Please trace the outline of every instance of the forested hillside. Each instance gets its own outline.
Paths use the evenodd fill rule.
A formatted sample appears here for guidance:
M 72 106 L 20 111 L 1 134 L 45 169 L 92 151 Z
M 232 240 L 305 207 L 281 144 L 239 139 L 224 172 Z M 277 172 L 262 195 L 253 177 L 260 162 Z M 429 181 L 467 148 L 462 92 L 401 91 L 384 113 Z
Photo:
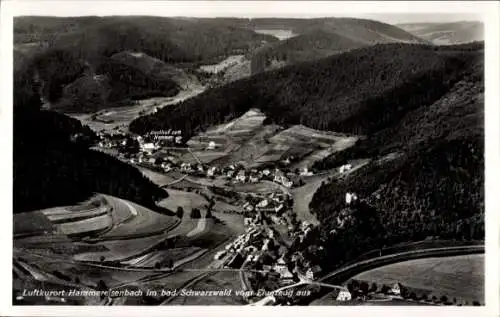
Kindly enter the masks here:
M 15 86 L 14 105 L 14 213 L 56 206 L 74 204 L 86 199 L 95 192 L 101 192 L 131 200 L 154 209 L 156 200 L 166 197 L 167 193 L 152 183 L 137 170 L 129 165 L 102 153 L 89 150 L 88 146 L 94 142 L 96 137 L 94 133 L 87 127 L 82 126 L 80 122 L 67 116 L 50 111 L 40 110 L 40 100 L 36 91 L 28 91 L 31 86 L 28 81 L 23 85 Z
M 317 166 L 325 168 L 336 166 L 355 156 L 378 158 L 393 153 L 392 159 L 382 160 L 345 178 L 324 185 L 316 192 L 310 206 L 322 224 L 321 231 L 329 252 L 325 260 L 338 264 L 355 258 L 368 251 L 402 242 L 417 241 L 430 237 L 438 237 L 442 239 L 484 240 L 484 100 L 483 57 L 480 53 L 470 56 L 470 61 L 460 78 L 444 96 L 435 102 L 407 113 L 399 123 L 371 136 L 356 147 L 337 157 L 330 158 Z M 346 191 L 355 192 L 362 200 L 361 205 L 369 206 L 374 211 L 369 218 L 370 223 L 378 223 L 376 232 L 368 234 L 356 227 L 368 220 L 355 218 L 339 229 L 338 219 L 342 219 L 353 211 L 344 204 Z
M 312 128 L 359 134 L 371 134 L 396 123 L 409 111 L 425 105 L 431 104 L 445 94 L 459 79 L 464 68 L 470 60 L 471 48 L 446 51 L 431 46 L 397 43 L 362 48 L 320 60 L 291 66 L 247 78 L 216 89 L 209 90 L 192 99 L 187 100 L 175 108 L 165 108 L 155 114 L 139 118 L 130 124 L 131 130 L 141 134 L 152 130 L 169 129 L 183 130 L 185 139 L 210 126 L 225 122 L 242 114 L 251 108 L 259 108 L 277 124 L 303 124 Z
M 14 20 L 14 42 L 17 54 L 25 55 L 26 59 L 16 59 L 15 62 L 26 62 L 35 69 L 44 87 L 43 94 L 57 109 L 65 111 L 94 111 L 104 108 L 123 105 L 122 101 L 153 96 L 174 96 L 178 91 L 177 85 L 168 72 L 152 73 L 113 57 L 115 54 L 127 51 L 145 54 L 165 63 L 187 66 L 192 64 L 217 62 L 232 54 L 242 54 L 266 42 L 276 41 L 274 37 L 257 34 L 253 31 L 226 25 L 210 20 L 165 18 L 155 17 L 69 17 L 65 18 L 45 17 L 19 17 Z
M 291 64 L 318 59 L 360 47 L 366 46 L 366 44 L 361 42 L 356 41 L 344 36 L 322 30 L 315 30 L 286 40 L 280 43 L 276 43 L 259 50 L 253 55 L 251 61 L 252 73 L 255 74 L 273 68 L 273 64 Z

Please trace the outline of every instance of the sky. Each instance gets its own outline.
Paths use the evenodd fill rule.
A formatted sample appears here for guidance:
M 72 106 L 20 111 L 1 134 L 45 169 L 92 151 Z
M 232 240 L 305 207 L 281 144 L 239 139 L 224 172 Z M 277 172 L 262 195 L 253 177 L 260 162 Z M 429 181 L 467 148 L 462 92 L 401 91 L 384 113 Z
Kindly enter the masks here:
M 356 17 L 373 19 L 392 24 L 403 23 L 428 22 L 447 22 L 469 20 L 481 20 L 481 13 L 488 1 L 479 2 L 439 1 L 434 2 L 418 1 L 356 1 L 352 2 L 346 1 L 216 1 L 100 1 L 50 1 L 6 0 L 5 2 L 14 9 L 14 15 L 80 16 L 91 15 L 105 16 L 110 15 L 146 15 L 169 16 L 204 17 L 243 17 L 247 18 L 270 17 L 287 17 L 302 18 L 325 17 Z

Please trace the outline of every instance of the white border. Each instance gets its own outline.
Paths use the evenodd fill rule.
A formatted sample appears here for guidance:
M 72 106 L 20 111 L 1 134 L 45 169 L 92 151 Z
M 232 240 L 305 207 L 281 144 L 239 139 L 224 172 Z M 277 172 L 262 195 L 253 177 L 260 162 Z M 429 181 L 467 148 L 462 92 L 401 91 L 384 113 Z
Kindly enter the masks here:
M 223 313 L 235 313 L 242 316 L 271 315 L 329 314 L 334 313 L 344 316 L 386 316 L 404 314 L 408 317 L 421 315 L 478 316 L 499 316 L 499 273 L 499 231 L 500 147 L 499 75 L 499 7 L 496 1 L 467 2 L 451 1 L 428 2 L 420 1 L 378 2 L 374 1 L 338 2 L 261 1 L 253 2 L 231 1 L 170 1 L 166 2 L 80 1 L 55 2 L 43 1 L 1 1 L 1 26 L 0 30 L 1 52 L 0 95 L 2 99 L 0 114 L 1 180 L 0 201 L 2 208 L 0 226 L 0 236 L 4 261 L 0 263 L 0 311 L 1 316 L 134 316 L 138 315 L 157 316 L 173 315 L 192 316 L 219 316 Z M 361 17 L 376 13 L 421 13 L 474 14 L 482 16 L 485 24 L 486 62 L 485 70 L 486 82 L 485 114 L 486 211 L 486 307 L 439 307 L 435 308 L 390 306 L 384 307 L 369 306 L 347 307 L 279 307 L 203 306 L 173 306 L 151 307 L 137 306 L 115 307 L 76 306 L 70 307 L 40 306 L 11 306 L 11 290 L 12 270 L 11 266 L 12 242 L 12 84 L 12 17 L 16 15 L 127 15 L 131 12 L 135 15 L 199 16 L 284 17 L 355 16 Z

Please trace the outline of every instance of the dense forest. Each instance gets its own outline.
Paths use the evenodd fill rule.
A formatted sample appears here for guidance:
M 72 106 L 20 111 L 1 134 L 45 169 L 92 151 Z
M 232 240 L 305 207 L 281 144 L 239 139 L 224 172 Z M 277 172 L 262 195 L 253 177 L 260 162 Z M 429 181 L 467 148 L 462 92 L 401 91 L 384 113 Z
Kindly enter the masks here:
M 323 242 L 328 246 L 325 261 L 338 264 L 351 260 L 368 251 L 398 243 L 423 240 L 429 237 L 463 240 L 484 240 L 484 99 L 483 58 L 479 55 L 473 58 L 461 77 L 448 93 L 433 104 L 411 111 L 397 124 L 371 136 L 343 155 L 343 159 L 352 158 L 354 154 L 375 159 L 375 163 L 354 173 L 349 177 L 324 184 L 315 194 L 310 206 L 320 221 Z M 345 205 L 345 195 L 348 191 L 357 193 L 362 200 L 361 204 L 375 210 L 370 219 L 378 224 L 376 234 L 368 234 L 358 228 L 365 220 L 354 216 L 340 228 L 338 221 L 353 213 Z M 344 163 L 339 157 L 333 157 L 320 164 L 324 169 Z M 391 153 L 396 154 L 391 158 L 376 160 Z
M 138 118 L 131 123 L 130 128 L 133 132 L 142 134 L 152 130 L 169 129 L 183 130 L 186 139 L 212 125 L 226 122 L 242 114 L 251 108 L 259 108 L 274 122 L 282 125 L 303 124 L 312 128 L 359 134 L 370 134 L 396 123 L 409 111 L 425 105 L 431 104 L 445 94 L 460 77 L 463 70 L 470 61 L 470 54 L 478 54 L 474 51 L 458 49 L 442 51 L 436 47 L 422 45 L 397 43 L 371 46 L 319 60 L 290 66 L 277 70 L 263 73 L 231 83 L 220 88 L 212 89 L 184 102 L 175 108 L 165 108 L 153 115 Z M 477 44 L 476 50 L 481 49 L 481 44 Z
M 26 82 L 19 82 L 19 86 L 15 86 L 14 103 L 14 212 L 16 213 L 55 206 L 73 204 L 84 200 L 96 192 L 100 192 L 131 200 L 148 207 L 156 209 L 155 201 L 167 197 L 167 193 L 152 183 L 136 169 L 105 154 L 91 150 L 87 147 L 96 141 L 96 136 L 88 127 L 84 126 L 78 121 L 56 112 L 41 110 L 39 97 L 30 82 L 29 75 Z
M 260 45 L 261 41 L 272 42 L 278 40 L 271 36 L 258 34 L 250 30 L 226 23 L 222 23 L 219 19 L 171 18 L 147 16 L 123 16 L 101 17 L 94 16 L 82 17 L 26 17 L 17 17 L 14 22 L 14 44 L 43 42 L 52 48 L 66 49 L 78 57 L 86 60 L 93 65 L 99 64 L 102 59 L 122 51 L 138 51 L 170 63 L 195 62 L 200 61 L 211 63 L 230 54 L 239 54 Z

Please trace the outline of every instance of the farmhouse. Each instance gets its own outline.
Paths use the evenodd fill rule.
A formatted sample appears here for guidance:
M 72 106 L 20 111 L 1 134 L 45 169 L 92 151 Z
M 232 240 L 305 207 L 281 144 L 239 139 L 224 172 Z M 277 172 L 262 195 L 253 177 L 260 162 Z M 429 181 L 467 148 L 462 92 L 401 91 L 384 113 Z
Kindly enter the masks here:
M 155 148 L 155 147 L 154 143 L 146 143 L 142 144 L 142 149 L 144 150 L 151 151 L 149 150 L 154 150 Z
M 257 204 L 257 208 L 264 208 L 268 206 L 269 202 L 267 199 L 264 199 Z
M 336 300 L 341 301 L 346 301 L 351 300 L 352 296 L 350 292 L 346 289 L 341 289 L 336 298 Z
M 213 166 L 209 168 L 207 172 L 207 176 L 211 177 L 215 175 L 217 168 L 218 167 Z

